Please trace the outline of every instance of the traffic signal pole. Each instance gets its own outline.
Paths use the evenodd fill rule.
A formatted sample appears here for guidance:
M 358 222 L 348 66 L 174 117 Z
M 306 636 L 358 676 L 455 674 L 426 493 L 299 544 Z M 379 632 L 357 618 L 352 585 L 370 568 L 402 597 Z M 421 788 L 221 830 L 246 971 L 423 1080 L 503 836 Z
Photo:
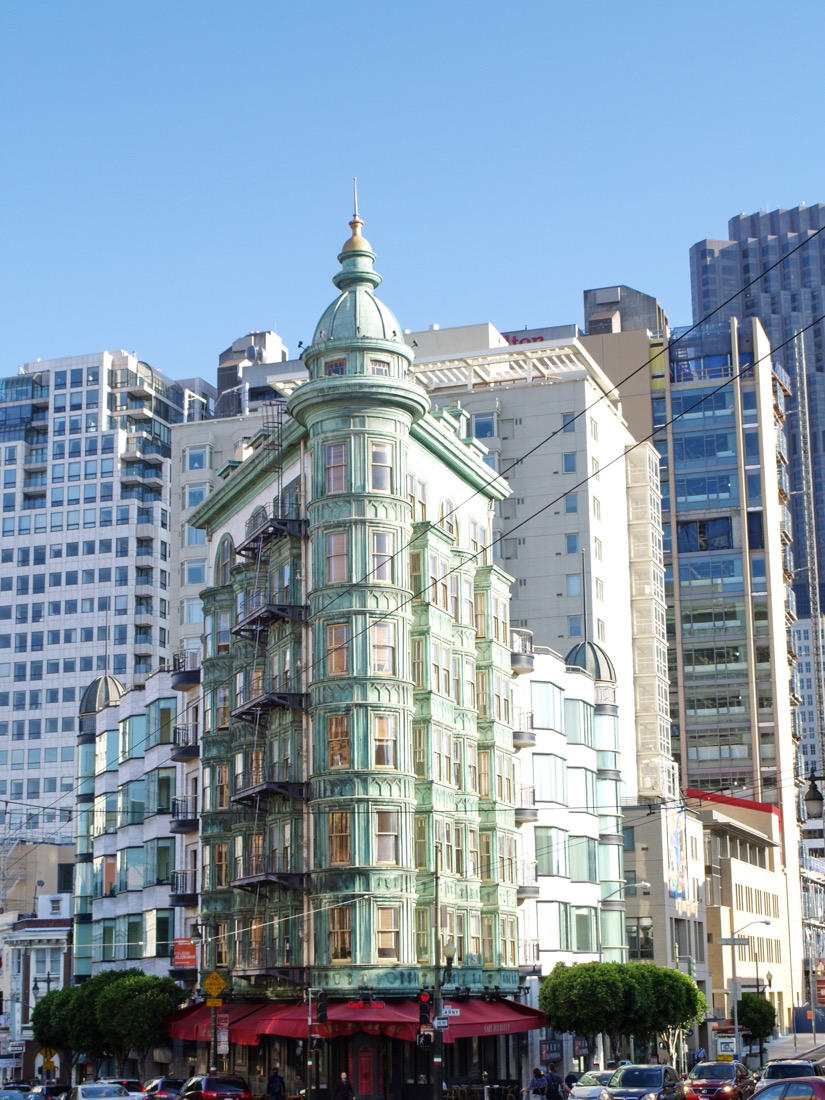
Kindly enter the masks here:
M 441 972 L 441 960 L 442 950 L 441 937 L 439 880 L 441 853 L 441 844 L 436 842 L 435 849 L 434 901 L 435 905 L 434 930 L 435 934 L 434 943 L 435 954 L 433 1014 L 436 1019 L 443 1015 Z M 437 1028 L 434 1035 L 433 1049 L 432 1100 L 443 1100 L 443 1032 Z

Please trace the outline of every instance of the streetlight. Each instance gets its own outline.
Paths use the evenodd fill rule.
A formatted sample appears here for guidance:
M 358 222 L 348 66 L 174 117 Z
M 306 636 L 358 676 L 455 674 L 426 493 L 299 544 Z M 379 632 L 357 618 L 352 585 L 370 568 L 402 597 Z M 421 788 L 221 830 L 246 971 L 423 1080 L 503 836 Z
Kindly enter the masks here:
M 597 920 L 596 925 L 598 960 L 601 964 L 603 960 L 603 954 L 601 930 L 600 920 L 601 912 L 601 904 L 619 894 L 628 887 L 632 889 L 649 889 L 651 884 L 646 881 L 631 883 L 625 883 L 604 897 L 600 898 L 597 913 Z
M 739 1060 L 739 1035 L 738 1012 L 738 992 L 736 968 L 736 947 L 749 945 L 749 938 L 740 936 L 741 932 L 756 924 L 771 925 L 771 921 L 767 919 L 758 919 L 748 923 L 737 930 L 728 938 L 721 938 L 717 941 L 719 946 L 730 946 L 732 950 L 733 1016 L 734 1040 L 735 1044 L 734 1061 Z
M 821 820 L 823 816 L 823 803 L 825 799 L 816 784 L 817 777 L 812 766 L 809 778 L 809 787 L 804 796 L 807 819 Z M 813 958 L 806 957 L 809 980 L 810 1002 L 812 1013 L 812 1032 L 815 1040 L 816 1036 L 817 996 L 815 970 Z M 806 956 L 811 945 L 811 936 L 806 938 Z M 814 955 L 818 954 L 815 943 L 814 948 Z
M 442 946 L 439 881 L 441 861 L 441 843 L 436 841 L 435 850 L 434 897 L 435 907 L 435 956 L 433 996 L 433 1020 L 443 1015 L 442 987 L 451 981 L 456 950 L 456 944 L 451 940 Z M 443 1100 L 443 1031 L 437 1026 L 434 1037 L 433 1058 L 433 1100 Z M 442 977 L 442 953 L 446 964 Z
M 50 991 L 52 982 L 57 980 L 57 975 L 54 976 L 48 971 L 42 980 L 45 982 L 47 996 Z M 35 977 L 32 986 L 32 991 L 35 1000 L 37 999 L 40 991 L 40 986 L 37 977 Z

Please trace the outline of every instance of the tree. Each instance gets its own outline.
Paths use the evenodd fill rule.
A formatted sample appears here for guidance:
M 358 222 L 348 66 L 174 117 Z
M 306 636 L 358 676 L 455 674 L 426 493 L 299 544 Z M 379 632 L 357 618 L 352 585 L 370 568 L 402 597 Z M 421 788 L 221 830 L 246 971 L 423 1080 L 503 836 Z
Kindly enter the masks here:
M 78 987 L 67 986 L 47 993 L 35 1006 L 31 1018 L 33 1034 L 41 1046 L 55 1049 L 60 1052 L 61 1066 L 61 1074 L 66 1080 L 78 1052 L 74 1050 L 71 1024 L 75 997 Z
M 100 993 L 96 1006 L 97 1024 L 107 1051 L 115 1057 L 119 1073 L 123 1073 L 123 1066 L 131 1048 L 139 1052 L 140 1069 L 143 1073 L 146 1053 L 150 1047 L 166 1039 L 166 1018 L 182 1004 L 182 990 L 171 978 L 161 978 L 132 972 L 128 977 L 108 984 Z
M 772 1032 L 776 1022 L 776 1013 L 774 1005 L 764 997 L 751 993 L 743 993 L 737 1005 L 737 1011 L 739 1024 L 750 1031 L 752 1038 L 757 1040 L 761 1052 L 763 1042 Z
M 594 1048 L 596 1034 L 607 1033 L 614 1051 L 618 1050 L 621 1036 L 626 1033 L 626 1021 L 635 1015 L 638 986 L 629 979 L 627 964 L 594 962 L 569 966 L 563 963 L 557 964 L 540 989 L 539 1004 L 547 1014 L 551 1024 L 560 1030 L 581 1034 L 587 1038 L 591 1052 Z
M 100 1027 L 97 1011 L 98 999 L 109 986 L 122 981 L 131 976 L 143 976 L 140 970 L 132 968 L 128 970 L 113 970 L 101 971 L 74 988 L 74 999 L 72 1003 L 72 1013 L 69 1025 L 70 1046 L 77 1052 L 83 1052 L 94 1065 L 96 1075 L 104 1058 L 114 1052 L 109 1048 L 107 1038 Z
M 632 1019 L 627 1021 L 627 1032 L 639 1036 L 655 1035 L 668 1051 L 668 1058 L 671 1064 L 675 1064 L 680 1033 L 692 1026 L 694 1022 L 704 1019 L 707 1009 L 706 1000 L 693 979 L 680 971 L 650 963 L 627 963 L 628 973 L 637 988 L 636 1011 Z

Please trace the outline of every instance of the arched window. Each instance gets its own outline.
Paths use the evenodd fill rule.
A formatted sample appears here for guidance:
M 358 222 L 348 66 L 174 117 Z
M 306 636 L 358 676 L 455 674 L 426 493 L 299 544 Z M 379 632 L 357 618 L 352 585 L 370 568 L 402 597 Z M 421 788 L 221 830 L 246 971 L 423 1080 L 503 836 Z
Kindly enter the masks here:
M 216 557 L 215 566 L 215 581 L 217 585 L 229 585 L 231 569 L 235 559 L 233 542 L 231 536 L 225 535 L 222 539 L 219 545 Z

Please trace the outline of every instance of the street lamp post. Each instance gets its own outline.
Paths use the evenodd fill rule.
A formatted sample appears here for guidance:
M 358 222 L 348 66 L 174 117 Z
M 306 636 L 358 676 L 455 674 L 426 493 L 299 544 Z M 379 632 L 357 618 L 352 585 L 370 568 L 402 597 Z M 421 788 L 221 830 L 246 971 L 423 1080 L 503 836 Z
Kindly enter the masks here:
M 434 901 L 435 905 L 434 924 L 435 941 L 434 946 L 435 955 L 433 995 L 433 1020 L 443 1016 L 443 1002 L 442 993 L 443 985 L 449 983 L 452 977 L 453 964 L 456 953 L 456 946 L 451 939 L 442 946 L 439 880 L 441 860 L 441 844 L 436 842 L 435 850 Z M 434 1034 L 433 1057 L 433 1100 L 443 1100 L 443 1030 L 437 1026 Z M 442 953 L 446 964 L 442 977 Z
M 812 766 L 809 778 L 809 787 L 805 793 L 804 797 L 807 819 L 821 820 L 823 816 L 823 804 L 825 800 L 822 793 L 817 786 L 817 777 Z M 810 991 L 809 1001 L 811 1006 L 812 1032 L 814 1041 L 816 1041 L 817 992 L 815 971 L 816 969 L 815 960 L 818 944 L 814 944 L 814 957 L 810 957 L 808 950 L 811 944 L 811 936 L 806 936 L 806 960 L 808 964 L 809 987 Z
M 738 1011 L 738 991 L 736 967 L 736 947 L 749 945 L 750 941 L 749 937 L 743 937 L 739 934 L 756 924 L 771 925 L 771 921 L 767 919 L 759 919 L 747 923 L 735 932 L 728 938 L 721 938 L 717 941 L 719 946 L 730 946 L 732 951 L 732 977 L 733 999 L 733 1024 L 735 1048 L 734 1053 L 734 1061 L 739 1060 L 739 1034 Z

